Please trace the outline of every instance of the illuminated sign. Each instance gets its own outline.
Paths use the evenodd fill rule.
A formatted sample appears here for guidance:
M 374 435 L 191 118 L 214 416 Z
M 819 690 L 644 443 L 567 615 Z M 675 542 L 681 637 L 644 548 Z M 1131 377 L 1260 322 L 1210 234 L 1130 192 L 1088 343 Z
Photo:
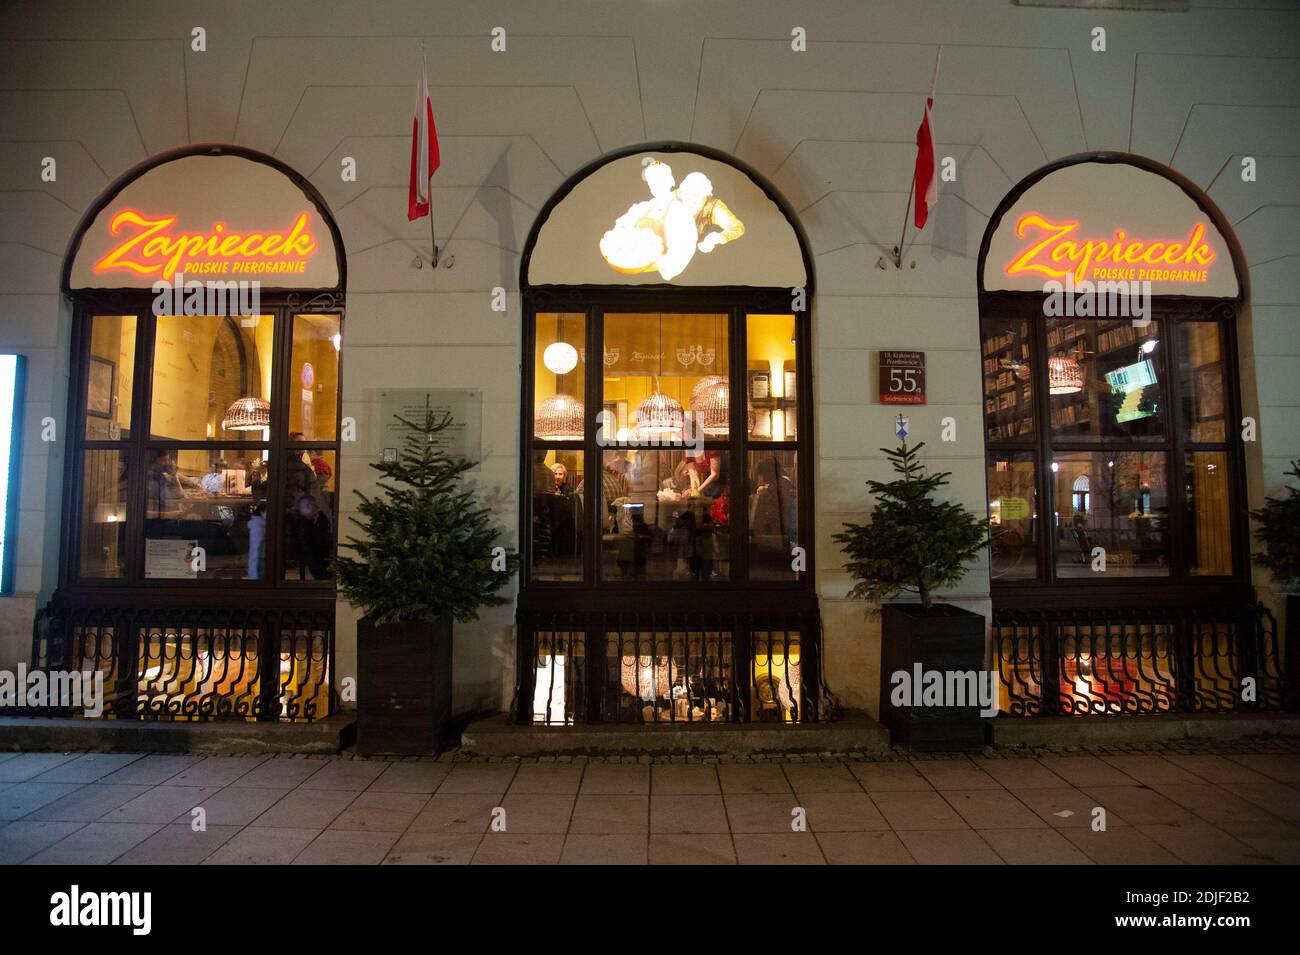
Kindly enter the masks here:
M 21 430 L 25 357 L 13 354 L 2 354 L 0 358 L 0 594 L 12 594 L 14 584 L 14 547 L 16 540 L 16 520 L 18 508 L 18 477 L 20 470 Z
M 641 178 L 650 192 L 650 197 L 630 206 L 602 236 L 598 246 L 604 261 L 613 269 L 626 275 L 656 271 L 665 280 L 670 281 L 685 270 L 697 252 L 707 253 L 742 236 L 746 227 L 714 192 L 713 182 L 699 170 L 688 174 L 677 184 L 673 170 L 666 162 L 646 156 L 642 161 Z
M 1019 217 L 1015 231 L 1019 238 L 1030 237 L 1030 241 L 1005 268 L 1007 276 L 1038 272 L 1047 279 L 1060 279 L 1072 273 L 1076 282 L 1091 280 L 1165 281 L 1202 283 L 1208 280 L 1208 267 L 1216 260 L 1216 254 L 1206 241 L 1206 224 L 1197 222 L 1182 240 L 1151 240 L 1130 238 L 1126 230 L 1116 228 L 1111 239 L 1079 238 L 1080 223 L 1076 220 L 1054 222 L 1034 211 Z
M 125 208 L 112 218 L 108 228 L 112 236 L 126 236 L 93 264 L 92 271 L 98 275 L 120 270 L 140 276 L 150 276 L 168 280 L 177 272 L 189 275 L 278 275 L 303 273 L 318 245 L 310 229 L 311 219 L 309 212 L 300 212 L 286 231 L 255 231 L 239 232 L 227 229 L 225 223 L 215 221 L 208 232 L 173 232 L 178 215 L 152 215 Z
M 1222 221 L 1210 204 L 1173 173 L 1138 158 L 1109 157 L 1064 163 L 1035 179 L 997 214 L 992 231 L 986 236 L 981 278 L 983 290 L 1049 294 L 1056 285 L 1081 290 L 1086 294 L 1111 294 L 1117 282 L 1127 286 L 1129 296 L 1174 295 L 1231 300 L 1241 294 L 1232 242 L 1217 223 Z

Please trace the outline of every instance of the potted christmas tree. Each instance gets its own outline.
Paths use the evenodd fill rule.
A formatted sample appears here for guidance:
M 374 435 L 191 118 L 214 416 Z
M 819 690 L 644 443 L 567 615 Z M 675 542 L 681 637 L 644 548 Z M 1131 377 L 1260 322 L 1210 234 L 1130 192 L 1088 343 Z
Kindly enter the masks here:
M 383 476 L 378 485 L 383 494 L 372 498 L 358 491 L 360 517 L 352 519 L 366 534 L 343 545 L 356 556 L 337 558 L 337 576 L 342 594 L 365 613 L 358 625 L 357 655 L 358 753 L 435 753 L 451 720 L 452 621 L 474 621 L 480 608 L 505 603 L 499 593 L 518 568 L 518 554 L 500 546 L 489 508 L 476 504 L 474 490 L 465 484 L 463 476 L 475 463 L 446 454 L 437 444 L 437 436 L 452 423 L 449 415 L 436 416 L 427 403 L 423 420 L 396 419 L 409 430 L 396 460 L 370 465 Z
M 949 471 L 927 476 L 917 457 L 925 442 L 910 449 L 904 441 L 897 450 L 882 449 L 900 478 L 889 482 L 866 481 L 876 501 L 870 524 L 848 524 L 834 539 L 843 546 L 849 560 L 844 566 L 856 582 L 849 596 L 880 604 L 905 592 L 917 593 L 920 603 L 889 603 L 883 605 L 880 710 L 882 723 L 890 728 L 894 742 L 919 750 L 971 750 L 983 747 L 984 731 L 979 705 L 954 706 L 945 688 L 959 684 L 967 689 L 979 686 L 984 664 L 985 618 L 952 605 L 933 602 L 935 590 L 957 583 L 964 576 L 966 564 L 977 556 L 987 541 L 987 523 L 960 505 L 935 499 L 936 491 L 948 483 Z M 961 673 L 963 678 L 950 680 L 949 675 Z
M 1253 537 L 1264 549 L 1254 555 L 1254 559 L 1269 570 L 1274 581 L 1286 596 L 1285 631 L 1287 698 L 1294 703 L 1300 696 L 1300 624 L 1300 488 L 1287 485 L 1285 497 L 1267 497 L 1263 508 L 1251 511 L 1251 517 L 1257 522 Z M 1300 459 L 1296 459 L 1286 474 L 1300 480 Z

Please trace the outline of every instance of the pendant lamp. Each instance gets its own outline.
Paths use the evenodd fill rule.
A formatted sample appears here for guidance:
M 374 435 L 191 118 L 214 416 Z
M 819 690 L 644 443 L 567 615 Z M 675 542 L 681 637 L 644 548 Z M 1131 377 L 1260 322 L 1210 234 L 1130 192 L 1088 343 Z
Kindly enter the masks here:
M 1083 371 L 1078 360 L 1070 356 L 1053 356 L 1048 359 L 1048 375 L 1049 393 L 1053 395 L 1060 395 L 1077 393 L 1083 390 L 1084 380 Z
M 535 436 L 539 439 L 557 441 L 569 440 L 576 441 L 583 439 L 584 404 L 573 396 L 560 393 L 547 398 L 541 402 L 536 411 L 534 425 Z
M 238 399 L 229 406 L 221 423 L 223 430 L 240 431 L 257 431 L 270 427 L 270 407 L 268 402 L 262 398 L 247 396 Z

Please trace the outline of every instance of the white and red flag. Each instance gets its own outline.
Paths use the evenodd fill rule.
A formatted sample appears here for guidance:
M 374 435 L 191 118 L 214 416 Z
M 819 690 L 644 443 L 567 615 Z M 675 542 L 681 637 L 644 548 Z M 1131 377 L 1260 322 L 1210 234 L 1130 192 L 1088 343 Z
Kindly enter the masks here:
M 927 100 L 923 119 L 916 135 L 917 153 L 914 177 L 915 202 L 914 209 L 914 224 L 918 230 L 923 229 L 928 219 L 929 212 L 938 201 L 938 181 L 935 164 L 935 149 L 931 121 L 931 109 L 933 102 L 933 94 Z
M 417 86 L 417 102 L 413 122 L 408 200 L 408 219 L 412 221 L 431 213 L 431 190 L 430 179 L 440 164 L 440 156 L 425 68 L 422 61 Z

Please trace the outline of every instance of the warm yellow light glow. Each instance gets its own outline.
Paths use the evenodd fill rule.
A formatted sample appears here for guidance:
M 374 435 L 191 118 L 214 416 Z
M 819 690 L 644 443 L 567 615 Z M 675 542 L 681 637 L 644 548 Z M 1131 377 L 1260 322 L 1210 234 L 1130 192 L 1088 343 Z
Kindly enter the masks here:
M 543 352 L 543 362 L 547 369 L 558 375 L 568 374 L 577 366 L 579 358 L 577 351 L 572 345 L 564 342 L 557 342 L 548 346 Z
M 713 184 L 703 173 L 691 172 L 678 185 L 670 165 L 652 157 L 643 157 L 641 177 L 651 196 L 630 206 L 599 241 L 601 255 L 610 267 L 627 275 L 656 271 L 669 282 L 688 266 L 698 251 L 705 254 L 744 235 L 745 226 L 721 200 L 713 195 Z

